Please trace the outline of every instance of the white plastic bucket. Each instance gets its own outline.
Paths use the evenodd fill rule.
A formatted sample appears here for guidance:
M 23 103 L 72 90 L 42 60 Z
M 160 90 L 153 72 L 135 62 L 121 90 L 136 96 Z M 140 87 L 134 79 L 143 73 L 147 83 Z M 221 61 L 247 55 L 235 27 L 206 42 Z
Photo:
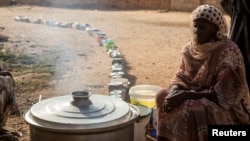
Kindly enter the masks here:
M 134 105 L 137 106 L 140 111 L 140 115 L 138 120 L 135 122 L 134 127 L 134 141 L 146 141 L 147 126 L 149 122 L 152 111 L 152 109 L 145 106 L 138 105 Z
M 155 95 L 156 95 L 159 90 L 160 92 L 161 87 L 156 85 L 138 85 L 131 87 L 129 90 L 130 99 L 130 103 L 134 105 L 142 105 L 150 108 L 154 108 L 155 106 Z

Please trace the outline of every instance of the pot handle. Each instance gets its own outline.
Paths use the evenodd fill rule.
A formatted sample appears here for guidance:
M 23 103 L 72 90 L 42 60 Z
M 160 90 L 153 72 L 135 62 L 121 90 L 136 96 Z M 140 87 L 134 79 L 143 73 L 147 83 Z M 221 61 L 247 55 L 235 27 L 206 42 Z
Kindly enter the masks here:
M 73 92 L 72 93 L 72 99 L 71 104 L 78 107 L 87 107 L 91 105 L 92 103 L 90 99 L 89 98 L 91 95 L 91 93 L 87 91 L 75 91 Z
M 132 112 L 131 120 L 135 119 L 134 120 L 140 119 L 139 118 L 140 113 L 139 108 L 138 108 L 135 106 L 134 105 L 130 104 L 130 109 Z

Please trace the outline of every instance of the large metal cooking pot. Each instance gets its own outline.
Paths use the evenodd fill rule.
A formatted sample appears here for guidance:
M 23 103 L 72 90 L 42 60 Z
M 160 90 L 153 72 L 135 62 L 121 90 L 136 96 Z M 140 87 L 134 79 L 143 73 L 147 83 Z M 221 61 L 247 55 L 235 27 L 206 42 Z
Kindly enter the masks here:
M 33 141 L 99 141 L 97 140 L 106 141 L 133 141 L 134 135 L 134 123 L 139 117 L 140 112 L 138 108 L 121 100 L 104 95 L 94 94 L 91 95 L 89 92 L 81 91 L 76 91 L 69 95 L 56 97 L 43 100 L 33 105 L 24 115 L 25 121 L 29 124 L 30 134 L 30 140 Z

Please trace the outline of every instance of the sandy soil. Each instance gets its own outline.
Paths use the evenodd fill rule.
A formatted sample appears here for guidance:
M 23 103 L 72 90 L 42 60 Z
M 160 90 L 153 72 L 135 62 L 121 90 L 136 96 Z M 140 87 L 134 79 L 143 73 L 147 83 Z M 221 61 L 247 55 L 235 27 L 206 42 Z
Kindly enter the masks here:
M 99 46 L 94 37 L 90 36 L 84 31 L 69 28 L 51 27 L 46 25 L 18 22 L 14 20 L 15 16 L 26 16 L 32 19 L 41 18 L 55 21 L 64 22 L 88 23 L 92 26 L 106 33 L 109 38 L 114 40 L 124 59 L 124 63 L 126 67 L 126 73 L 125 77 L 130 81 L 131 86 L 143 84 L 149 84 L 158 85 L 162 87 L 167 87 L 178 65 L 179 53 L 183 45 L 190 39 L 189 26 L 189 17 L 190 13 L 140 10 L 134 11 L 103 10 L 95 9 L 91 10 L 77 9 L 64 9 L 30 6 L 18 6 L 14 7 L 0 7 L 0 27 L 4 27 L 3 33 L 11 37 L 12 42 L 6 42 L 9 46 L 18 50 L 24 50 L 28 53 L 35 55 L 44 55 L 44 59 L 52 56 L 58 58 L 54 65 L 57 67 L 56 75 L 56 79 L 49 84 L 55 86 L 38 92 L 31 93 L 19 94 L 18 101 L 22 113 L 32 106 L 29 104 L 38 100 L 39 94 L 44 99 L 60 95 L 65 95 L 69 94 L 73 91 L 86 89 L 95 94 L 101 94 L 108 95 L 108 88 L 107 84 L 110 82 L 111 64 L 112 59 L 107 53 L 103 47 Z M 13 130 L 21 132 L 24 135 L 19 139 L 22 141 L 29 141 L 29 129 L 22 116 L 20 117 L 11 117 L 8 122 L 7 128 Z

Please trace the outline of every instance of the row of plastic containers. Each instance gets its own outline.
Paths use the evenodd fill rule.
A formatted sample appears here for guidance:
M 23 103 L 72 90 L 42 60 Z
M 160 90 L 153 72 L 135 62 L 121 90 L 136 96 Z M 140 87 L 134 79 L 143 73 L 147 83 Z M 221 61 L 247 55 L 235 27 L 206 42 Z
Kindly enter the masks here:
M 107 53 L 112 59 L 110 77 L 111 79 L 107 86 L 109 90 L 109 96 L 117 98 L 121 100 L 128 101 L 132 104 L 137 106 L 140 110 L 140 118 L 135 125 L 134 136 L 134 141 L 146 141 L 147 136 L 154 138 L 155 136 L 155 119 L 153 115 L 154 110 L 155 106 L 155 94 L 162 88 L 155 85 L 150 85 L 146 84 L 144 85 L 130 86 L 130 82 L 126 76 L 126 69 L 124 65 L 124 59 L 119 49 L 115 43 L 112 39 L 108 38 L 107 34 L 99 29 L 93 27 L 88 23 L 81 24 L 79 23 L 68 23 L 49 20 L 45 20 L 41 18 L 33 19 L 23 16 L 16 16 L 14 21 L 21 22 L 32 23 L 37 24 L 41 24 L 54 27 L 69 28 L 86 31 L 91 37 L 95 38 L 100 47 L 103 47 Z M 151 131 L 148 130 L 151 129 Z
M 95 37 L 99 45 L 105 47 L 105 50 L 112 59 L 111 67 L 111 71 L 110 75 L 111 79 L 110 83 L 108 84 L 109 90 L 109 96 L 117 98 L 127 101 L 126 97 L 129 98 L 130 103 L 136 106 L 140 109 L 140 116 L 139 120 L 135 123 L 134 132 L 134 141 L 147 141 L 147 138 L 156 138 L 156 129 L 155 131 L 156 124 L 156 120 L 154 115 L 155 101 L 155 94 L 162 88 L 155 85 L 139 85 L 130 87 L 130 81 L 126 77 L 126 70 L 124 64 L 124 60 L 119 50 L 114 41 L 107 37 L 105 33 L 97 29 L 93 32 L 91 30 L 87 32 L 92 36 Z

